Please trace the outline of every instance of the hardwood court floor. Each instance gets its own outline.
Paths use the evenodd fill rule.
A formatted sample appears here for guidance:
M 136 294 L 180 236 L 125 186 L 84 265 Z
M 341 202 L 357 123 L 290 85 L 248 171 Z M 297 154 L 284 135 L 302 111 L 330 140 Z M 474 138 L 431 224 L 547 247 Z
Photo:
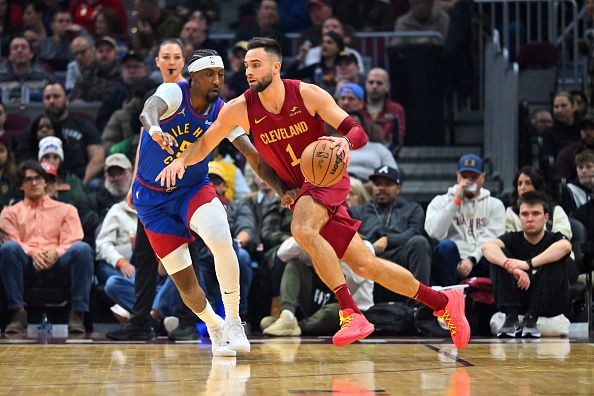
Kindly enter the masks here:
M 329 344 L 327 339 L 312 338 L 299 341 L 287 339 L 253 339 L 252 353 L 233 358 L 211 358 L 209 342 L 178 344 L 169 343 L 137 344 L 32 344 L 1 343 L 0 348 L 0 394 L 17 395 L 79 394 L 84 395 L 220 395 L 416 395 L 541 395 L 545 394 L 594 395 L 594 344 L 571 342 L 567 339 L 515 340 L 504 342 L 500 340 L 484 339 L 473 340 L 466 350 L 457 353 L 453 345 L 436 340 L 396 339 L 374 339 L 339 349 Z

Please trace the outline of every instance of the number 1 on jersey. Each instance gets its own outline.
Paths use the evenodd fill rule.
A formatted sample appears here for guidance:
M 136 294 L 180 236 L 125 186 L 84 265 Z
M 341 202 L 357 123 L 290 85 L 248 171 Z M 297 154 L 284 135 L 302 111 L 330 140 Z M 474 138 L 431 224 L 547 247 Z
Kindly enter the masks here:
M 296 156 L 290 144 L 288 144 L 286 148 L 286 150 L 289 154 L 292 160 L 291 165 L 292 166 L 296 166 L 300 164 L 301 160 L 298 158 Z

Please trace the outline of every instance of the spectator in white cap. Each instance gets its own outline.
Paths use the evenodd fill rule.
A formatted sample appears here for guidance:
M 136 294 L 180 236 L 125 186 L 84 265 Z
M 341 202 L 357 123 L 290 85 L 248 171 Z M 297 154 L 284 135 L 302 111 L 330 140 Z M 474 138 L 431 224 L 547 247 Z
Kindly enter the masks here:
M 100 223 L 104 219 L 109 209 L 114 205 L 122 200 L 126 195 L 132 182 L 132 165 L 129 159 L 123 153 L 116 153 L 108 156 L 105 161 L 104 176 L 104 182 L 102 187 L 96 192 L 92 193 L 90 198 L 94 209 L 99 215 Z
M 48 184 L 47 192 L 50 197 L 58 201 L 71 204 L 77 209 L 83 228 L 84 236 L 83 240 L 94 247 L 94 239 L 95 229 L 99 224 L 99 220 L 96 212 L 92 210 L 91 204 L 85 186 L 80 178 L 66 169 L 63 165 L 64 159 L 63 143 L 57 136 L 46 136 L 39 141 L 39 146 L 38 159 L 45 171 L 49 174 L 55 176 L 55 180 Z
M 58 137 L 52 136 L 47 136 L 39 141 L 39 146 L 38 159 L 40 163 L 45 155 L 54 155 L 58 157 L 61 162 L 63 162 L 64 158 L 63 146 L 62 141 Z

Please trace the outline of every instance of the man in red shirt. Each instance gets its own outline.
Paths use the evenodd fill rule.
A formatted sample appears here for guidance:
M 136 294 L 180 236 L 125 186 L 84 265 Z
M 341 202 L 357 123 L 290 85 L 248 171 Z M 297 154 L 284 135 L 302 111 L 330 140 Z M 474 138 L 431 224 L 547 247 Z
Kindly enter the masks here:
M 367 122 L 372 121 L 381 126 L 384 131 L 384 138 L 390 150 L 396 157 L 404 143 L 406 132 L 405 112 L 402 106 L 398 103 L 390 100 L 390 83 L 388 74 L 383 68 L 373 68 L 368 73 L 365 85 L 366 99 L 366 104 L 362 112 L 363 116 Z

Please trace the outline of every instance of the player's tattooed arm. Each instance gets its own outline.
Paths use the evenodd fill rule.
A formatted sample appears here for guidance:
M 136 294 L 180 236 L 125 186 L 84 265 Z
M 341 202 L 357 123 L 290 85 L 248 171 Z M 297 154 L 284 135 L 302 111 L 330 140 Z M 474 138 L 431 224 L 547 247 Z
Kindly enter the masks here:
M 168 107 L 164 100 L 157 96 L 153 95 L 147 99 L 140 115 L 140 120 L 147 131 L 149 131 L 152 126 L 159 126 L 159 117 L 167 111 Z
M 161 130 L 159 123 L 159 118 L 167 111 L 168 106 L 164 100 L 154 94 L 146 101 L 139 118 L 143 126 L 155 142 L 159 144 L 163 150 L 166 150 L 169 154 L 173 154 L 172 146 L 178 146 L 177 141 L 169 134 Z
M 264 161 L 245 133 L 235 139 L 232 142 L 235 147 L 247 160 L 254 170 L 262 179 L 265 182 L 282 198 L 289 189 L 282 180 L 280 180 L 270 165 Z

